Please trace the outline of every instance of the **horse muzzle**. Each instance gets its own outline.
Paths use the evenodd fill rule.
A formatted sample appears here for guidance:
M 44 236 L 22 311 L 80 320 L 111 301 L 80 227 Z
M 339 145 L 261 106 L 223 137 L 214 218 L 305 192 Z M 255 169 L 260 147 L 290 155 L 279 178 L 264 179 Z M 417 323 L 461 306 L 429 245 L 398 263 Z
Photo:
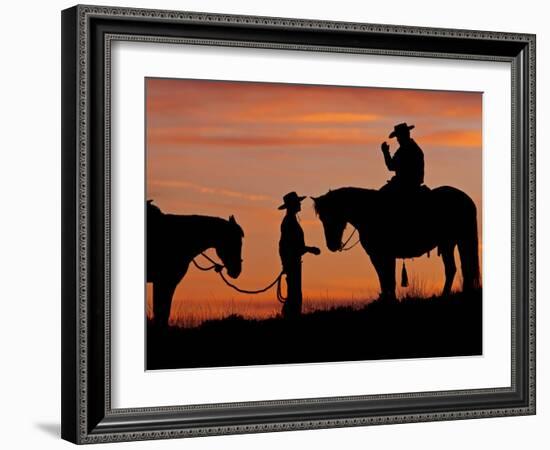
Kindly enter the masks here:
M 343 244 L 340 240 L 339 242 L 327 242 L 327 246 L 330 251 L 332 252 L 336 252 L 341 250 L 343 246 Z
M 236 279 L 240 276 L 241 272 L 241 271 L 240 267 L 239 269 L 235 269 L 231 270 L 227 269 L 227 272 L 228 276 L 234 279 Z

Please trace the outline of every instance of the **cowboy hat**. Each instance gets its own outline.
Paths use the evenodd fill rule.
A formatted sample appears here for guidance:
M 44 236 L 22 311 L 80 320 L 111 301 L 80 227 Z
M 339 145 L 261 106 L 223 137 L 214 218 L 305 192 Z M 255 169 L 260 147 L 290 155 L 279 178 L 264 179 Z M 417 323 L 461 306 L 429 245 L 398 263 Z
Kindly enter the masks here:
M 283 198 L 284 203 L 277 208 L 280 210 L 282 210 L 293 204 L 299 203 L 305 199 L 305 196 L 298 196 L 296 192 L 292 191 L 292 192 L 287 193 Z
M 407 123 L 401 123 L 394 126 L 394 130 L 390 133 L 389 138 L 392 138 L 399 134 L 402 134 L 416 127 L 413 125 L 407 125 Z

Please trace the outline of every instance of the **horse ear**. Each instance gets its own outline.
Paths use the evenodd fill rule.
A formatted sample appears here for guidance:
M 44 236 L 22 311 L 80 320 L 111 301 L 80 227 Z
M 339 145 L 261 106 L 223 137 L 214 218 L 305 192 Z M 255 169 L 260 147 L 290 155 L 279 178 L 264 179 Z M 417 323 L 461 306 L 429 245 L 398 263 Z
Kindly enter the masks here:
M 317 203 L 319 197 L 310 196 L 310 198 L 315 202 L 313 203 Z
M 235 219 L 233 215 L 232 214 L 229 218 L 229 223 L 236 226 L 240 231 L 241 237 L 244 237 L 244 232 L 240 225 L 239 226 Z

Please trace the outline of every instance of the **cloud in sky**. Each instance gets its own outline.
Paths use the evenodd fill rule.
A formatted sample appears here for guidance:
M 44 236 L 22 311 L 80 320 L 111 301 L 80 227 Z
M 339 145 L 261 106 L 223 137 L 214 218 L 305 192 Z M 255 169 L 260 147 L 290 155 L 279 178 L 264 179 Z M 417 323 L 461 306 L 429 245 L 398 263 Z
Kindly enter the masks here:
M 148 196 L 168 212 L 183 214 L 201 214 L 225 217 L 235 214 L 246 233 L 243 249 L 243 271 L 238 283 L 248 286 L 259 286 L 279 270 L 278 243 L 282 213 L 275 208 L 285 193 L 292 190 L 309 195 L 318 195 L 332 188 L 348 185 L 378 188 L 392 176 L 385 167 L 380 149 L 380 143 L 387 140 L 394 152 L 398 144 L 387 136 L 396 124 L 402 122 L 417 125 L 411 134 L 424 150 L 426 162 L 426 183 L 433 185 L 448 184 L 462 189 L 474 199 L 481 213 L 482 127 L 482 94 L 477 92 L 459 92 L 215 81 L 159 79 L 149 78 L 146 83 L 147 155 Z M 305 199 L 301 216 L 307 243 L 323 248 L 322 257 L 304 259 L 304 295 L 311 297 L 325 296 L 328 290 L 338 296 L 357 296 L 378 290 L 376 275 L 366 254 L 359 248 L 345 254 L 333 254 L 326 249 L 322 230 L 312 209 L 310 199 Z M 208 274 L 189 273 L 175 293 L 175 303 L 212 298 L 234 298 L 237 304 L 246 305 L 247 297 L 236 294 Z M 443 282 L 443 262 L 432 254 L 431 258 L 419 258 L 407 263 L 411 276 L 417 276 L 434 288 Z M 266 302 L 277 301 L 268 292 L 262 297 Z
M 189 190 L 200 193 L 226 197 L 243 199 L 254 202 L 268 200 L 274 202 L 275 200 L 265 195 L 251 194 L 227 189 L 223 189 L 202 185 L 181 180 L 152 180 L 148 182 L 151 189 L 156 189 L 160 190 L 165 189 L 175 189 L 181 191 Z

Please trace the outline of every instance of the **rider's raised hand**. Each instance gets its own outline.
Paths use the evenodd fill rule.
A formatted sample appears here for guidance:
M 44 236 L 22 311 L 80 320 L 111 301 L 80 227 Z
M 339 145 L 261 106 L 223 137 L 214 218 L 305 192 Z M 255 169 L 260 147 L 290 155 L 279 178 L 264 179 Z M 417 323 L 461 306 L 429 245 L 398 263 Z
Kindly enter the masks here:
M 389 151 L 389 147 L 390 148 L 386 141 L 382 143 L 381 146 L 382 151 L 385 152 Z

